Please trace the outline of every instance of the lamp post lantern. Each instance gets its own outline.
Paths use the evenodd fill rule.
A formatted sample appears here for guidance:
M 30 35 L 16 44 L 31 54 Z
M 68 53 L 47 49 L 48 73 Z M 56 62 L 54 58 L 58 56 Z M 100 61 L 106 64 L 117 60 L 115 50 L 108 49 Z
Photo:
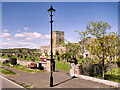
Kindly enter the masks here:
M 51 26 L 51 69 L 50 82 L 50 87 L 53 87 L 53 58 L 52 45 L 53 41 L 52 43 L 52 25 L 53 21 L 52 18 L 54 14 L 54 12 L 57 10 L 53 9 L 52 4 L 49 10 L 48 8 L 48 12 L 50 13 L 51 21 L 50 20 Z

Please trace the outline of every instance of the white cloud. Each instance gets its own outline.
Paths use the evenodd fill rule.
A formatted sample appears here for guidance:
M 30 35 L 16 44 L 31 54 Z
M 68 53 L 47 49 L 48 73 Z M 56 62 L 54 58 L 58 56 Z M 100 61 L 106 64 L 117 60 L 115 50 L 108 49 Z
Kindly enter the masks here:
M 29 37 L 24 40 L 32 40 L 34 39 Z
M 50 39 L 50 35 L 45 35 L 44 38 L 46 39 Z
M 32 44 L 34 43 L 28 42 L 21 42 L 17 41 L 19 42 L 3 42 L 2 45 L 3 48 L 9 48 L 22 47 L 27 47 Z
M 24 27 L 24 29 L 26 32 L 29 28 L 30 27 Z
M 13 38 L 8 37 L 4 40 L 7 40 L 2 43 L 2 48 L 40 48 L 40 46 L 45 45 L 49 45 L 49 41 L 48 40 L 50 39 L 50 35 L 46 34 L 47 35 L 42 35 L 41 33 L 35 32 L 24 32 L 20 33 L 16 33 L 14 36 L 14 40 L 11 39 Z
M 18 32 L 20 32 L 19 28 L 17 31 Z
M 45 40 L 41 41 L 41 40 L 37 42 L 38 41 L 32 40 L 34 41 L 30 41 L 24 40 L 24 42 L 22 38 L 22 40 L 15 40 L 15 39 L 9 42 L 7 39 L 5 42 L 2 42 L 2 48 L 7 48 L 5 49 L 10 48 L 38 48 L 39 50 L 40 46 L 44 46 L 49 45 L 49 41 L 47 40 Z
M 40 48 L 40 44 L 39 43 L 27 42 L 22 41 L 19 41 L 15 42 L 8 42 L 2 43 L 2 48 L 32 48 L 30 49 L 35 48 Z
M 13 40 L 14 39 L 8 38 L 6 39 L 9 41 Z
M 22 34 L 15 34 L 15 37 L 24 37 L 24 34 L 20 33 Z
M 9 37 L 11 35 L 8 33 L 2 33 L 1 37 Z
M 9 31 L 6 29 L 4 29 L 3 32 L 6 33 Z
M 35 33 L 32 33 L 33 36 L 37 38 L 39 38 L 43 36 L 39 33 L 33 32 Z
M 23 37 L 36 38 L 41 38 L 43 36 L 39 33 L 35 32 L 34 33 L 28 32 L 23 32 L 25 33 L 15 34 L 15 37 Z

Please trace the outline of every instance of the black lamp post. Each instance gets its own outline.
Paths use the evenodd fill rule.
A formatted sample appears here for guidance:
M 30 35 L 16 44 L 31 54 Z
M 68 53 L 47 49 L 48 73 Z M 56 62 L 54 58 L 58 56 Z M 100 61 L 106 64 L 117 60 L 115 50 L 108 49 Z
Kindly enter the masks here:
M 53 59 L 52 46 L 52 25 L 53 21 L 52 18 L 54 14 L 54 12 L 57 10 L 53 9 L 52 4 L 49 10 L 48 8 L 48 12 L 50 12 L 51 22 L 50 20 L 51 26 L 51 70 L 50 83 L 50 87 L 53 87 Z

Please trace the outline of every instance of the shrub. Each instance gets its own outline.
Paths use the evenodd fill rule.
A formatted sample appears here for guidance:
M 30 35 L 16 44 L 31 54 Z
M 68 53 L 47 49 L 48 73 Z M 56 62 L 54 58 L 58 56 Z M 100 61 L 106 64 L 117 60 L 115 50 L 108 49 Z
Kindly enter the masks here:
M 10 55 L 8 55 L 8 57 L 13 57 Z
M 9 60 L 5 60 L 4 62 L 3 60 L 3 64 L 9 63 Z
M 83 57 L 83 55 L 79 55 L 79 58 L 82 59 Z
M 120 58 L 117 58 L 116 62 L 117 62 L 118 67 L 120 67 Z
M 4 54 L 1 55 L 4 56 Z
M 55 53 L 55 55 L 59 55 L 59 52 L 58 49 Z
M 100 74 L 101 74 L 102 70 L 101 64 L 94 64 L 91 62 L 84 62 L 86 63 L 81 63 L 80 66 L 79 71 L 80 69 L 80 74 L 91 76 L 96 76 Z
M 17 58 L 9 58 L 9 62 L 13 65 L 16 65 L 17 63 Z

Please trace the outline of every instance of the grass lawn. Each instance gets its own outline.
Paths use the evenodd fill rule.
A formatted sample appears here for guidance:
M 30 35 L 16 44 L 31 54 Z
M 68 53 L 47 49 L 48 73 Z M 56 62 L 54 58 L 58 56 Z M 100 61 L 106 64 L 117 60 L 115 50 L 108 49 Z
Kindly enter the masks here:
M 24 56 L 25 57 L 23 54 L 23 58 L 15 56 L 12 56 L 12 58 L 17 58 L 19 60 L 25 60 Z M 32 57 L 33 58 L 31 55 L 31 59 L 29 55 L 28 57 L 27 55 L 26 60 L 31 61 L 32 61 Z M 40 60 L 41 59 L 37 57 L 39 56 L 35 57 L 35 62 L 39 62 Z M 5 55 L 1 57 L 4 58 L 8 58 L 8 59 L 10 58 L 6 55 Z
M 107 71 L 105 74 L 105 80 L 111 80 L 109 81 L 119 82 L 120 84 L 120 68 L 116 68 L 118 69 L 114 69 L 111 71 Z M 56 68 L 61 69 L 59 70 L 69 71 L 69 62 L 65 64 L 64 65 L 62 60 L 59 61 L 56 61 Z M 102 78 L 100 74 L 99 76 L 95 76 L 95 78 L 103 79 Z M 112 76 L 111 74 L 112 72 Z
M 2 65 L 2 62 L 0 60 L 0 65 Z
M 108 80 L 118 82 L 120 83 L 120 67 L 116 69 L 114 69 L 111 71 L 107 71 L 105 74 L 105 79 Z
M 13 70 L 6 69 L 2 67 L 0 67 L 0 70 L 3 74 L 8 75 L 14 75 L 17 74 L 12 71 Z
M 64 64 L 63 65 L 63 61 L 61 59 L 60 61 L 56 61 L 56 68 L 61 69 L 59 70 L 69 71 L 69 62 L 68 62 Z
M 27 89 L 31 88 L 30 87 L 30 86 L 24 83 L 20 82 L 10 79 L 8 79 L 20 85 L 21 86 L 22 86 Z
M 105 74 L 105 78 L 103 79 L 116 82 L 120 83 L 120 68 L 116 68 L 118 69 L 114 69 L 111 71 L 107 71 Z M 97 75 L 99 76 L 94 76 L 97 78 L 102 79 L 101 75 Z
M 9 62 L 8 64 L 2 64 L 2 62 L 0 62 L 0 66 L 1 65 L 9 67 L 14 68 L 28 72 L 42 72 L 44 70 L 40 70 L 36 69 L 34 70 L 30 70 L 26 67 L 28 66 L 18 65 L 10 66 Z M 14 56 L 12 57 L 22 60 L 24 58 L 21 59 L 20 57 Z M 7 56 L 3 56 L 3 58 L 9 58 Z M 40 61 L 40 59 L 38 57 L 36 61 Z M 27 57 L 28 60 L 31 60 L 29 59 L 31 58 Z
M 6 55 L 5 55 L 3 56 L 1 57 L 3 58 L 10 58 Z
M 39 70 L 30 70 L 26 67 L 28 66 L 18 65 L 14 65 L 13 68 L 14 68 L 28 72 L 42 72 Z
M 35 60 L 36 58 L 35 62 L 40 62 L 40 58 L 36 57 Z
M 26 67 L 28 66 L 20 65 L 9 66 L 11 65 L 9 64 L 3 64 L 1 65 L 5 66 L 17 69 L 28 72 L 42 72 L 44 70 L 40 71 L 42 70 L 30 70 Z

